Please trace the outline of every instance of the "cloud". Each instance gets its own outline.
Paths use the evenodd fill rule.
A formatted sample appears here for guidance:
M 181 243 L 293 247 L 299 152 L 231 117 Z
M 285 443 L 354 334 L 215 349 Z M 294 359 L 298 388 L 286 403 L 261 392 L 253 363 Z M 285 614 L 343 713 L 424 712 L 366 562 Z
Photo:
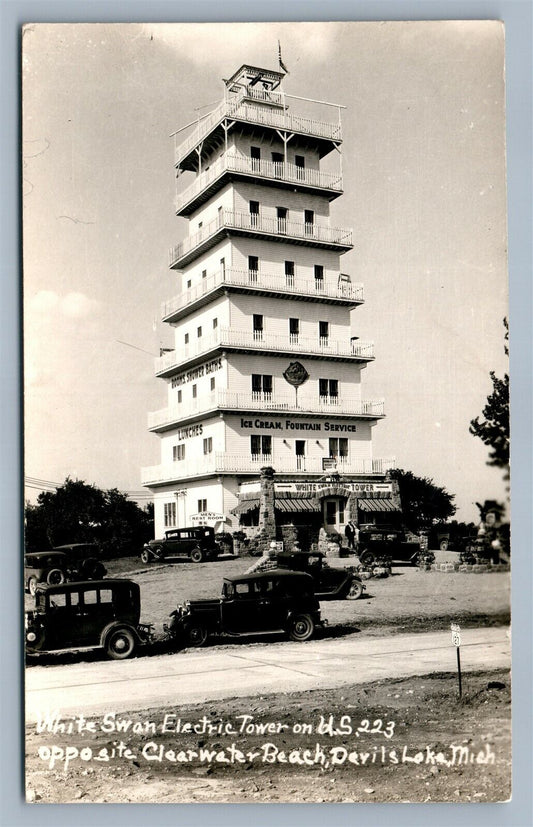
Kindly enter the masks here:
M 29 309 L 39 315 L 49 315 L 54 311 L 68 318 L 84 318 L 92 315 L 98 306 L 98 302 L 79 292 L 70 292 L 63 297 L 53 291 L 43 290 L 35 294 L 29 302 Z
M 341 24 L 328 25 L 312 22 L 280 23 L 261 23 L 174 24 L 145 24 L 146 32 L 176 50 L 181 58 L 194 65 L 225 65 L 228 71 L 238 68 L 239 63 L 246 63 L 273 68 L 277 67 L 279 38 L 283 51 L 283 60 L 290 70 L 299 56 L 325 59 L 334 52 Z

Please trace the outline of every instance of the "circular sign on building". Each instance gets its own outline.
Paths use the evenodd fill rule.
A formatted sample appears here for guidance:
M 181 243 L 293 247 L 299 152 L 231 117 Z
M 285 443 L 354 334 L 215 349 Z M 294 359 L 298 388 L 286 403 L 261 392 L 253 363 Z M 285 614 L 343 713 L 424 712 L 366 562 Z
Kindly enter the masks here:
M 309 377 L 308 372 L 302 364 L 298 362 L 291 362 L 286 370 L 283 374 L 283 376 L 288 383 L 297 388 L 306 382 Z

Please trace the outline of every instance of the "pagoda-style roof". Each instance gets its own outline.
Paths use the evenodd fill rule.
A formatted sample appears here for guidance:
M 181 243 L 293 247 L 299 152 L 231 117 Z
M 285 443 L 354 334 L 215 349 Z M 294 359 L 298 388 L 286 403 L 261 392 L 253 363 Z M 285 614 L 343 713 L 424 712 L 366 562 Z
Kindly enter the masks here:
M 286 73 L 278 70 L 270 70 L 252 66 L 245 64 L 238 69 L 230 78 L 224 81 L 225 85 L 230 89 L 233 84 L 250 86 L 253 87 L 259 82 L 268 84 L 270 89 L 274 89 L 278 87 Z

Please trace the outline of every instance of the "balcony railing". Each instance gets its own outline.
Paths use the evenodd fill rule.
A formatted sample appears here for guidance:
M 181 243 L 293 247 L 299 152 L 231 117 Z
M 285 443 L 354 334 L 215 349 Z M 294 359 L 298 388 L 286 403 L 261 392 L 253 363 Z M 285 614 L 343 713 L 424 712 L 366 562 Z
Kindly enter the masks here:
M 217 217 L 195 233 L 189 236 L 170 250 L 169 259 L 170 267 L 177 266 L 180 260 L 224 229 L 231 229 L 245 231 L 255 234 L 262 233 L 282 238 L 303 240 L 309 242 L 338 245 L 348 248 L 352 247 L 352 230 L 345 228 L 334 228 L 314 223 L 306 223 L 285 218 L 267 217 L 256 214 L 235 211 L 227 209 L 221 209 Z
M 316 297 L 337 299 L 362 303 L 364 299 L 363 285 L 350 282 L 347 277 L 339 273 L 332 278 L 317 279 L 303 276 L 266 273 L 259 270 L 241 270 L 233 268 L 226 268 L 202 279 L 201 283 L 182 292 L 161 306 L 162 315 L 164 319 L 198 301 L 222 285 L 240 287 L 283 294 L 284 296 L 297 295 L 305 295 L 316 299 Z
M 325 416 L 374 417 L 384 417 L 384 400 L 373 401 L 336 397 L 298 397 L 297 404 L 294 392 L 292 395 L 257 392 L 240 393 L 223 389 L 189 400 L 185 403 L 148 413 L 148 429 L 164 428 L 196 414 L 216 409 L 239 410 L 291 414 L 320 414 Z
M 331 337 L 313 337 L 298 336 L 295 342 L 288 334 L 284 336 L 256 331 L 245 331 L 228 328 L 219 328 L 216 332 L 208 336 L 204 336 L 184 346 L 178 351 L 172 351 L 155 360 L 155 373 L 160 374 L 172 370 L 180 365 L 217 347 L 230 347 L 245 350 L 258 350 L 264 353 L 272 352 L 305 354 L 325 357 L 356 358 L 368 360 L 374 359 L 374 344 L 369 342 L 338 340 Z
M 288 456 L 243 454 L 233 455 L 218 452 L 212 454 L 142 469 L 142 484 L 146 486 L 169 483 L 184 479 L 214 474 L 259 474 L 260 468 L 266 466 L 272 466 L 278 474 L 317 474 L 322 476 L 327 473 L 338 473 L 346 475 L 382 475 L 394 467 L 394 459 L 364 459 L 354 460 L 346 458 L 329 459 L 325 457 L 304 457 L 293 455 Z
M 293 164 L 256 159 L 230 153 L 226 153 L 220 158 L 207 170 L 199 175 L 192 184 L 176 197 L 175 206 L 177 214 L 188 204 L 225 172 L 239 173 L 269 180 L 284 181 L 298 185 L 331 190 L 338 193 L 342 193 L 342 177 L 338 174 L 320 172 L 319 170 L 299 167 Z
M 179 142 L 180 133 L 175 134 L 175 161 L 178 165 L 223 119 L 229 118 L 284 130 L 313 136 L 338 142 L 342 141 L 342 132 L 340 123 L 325 122 L 315 119 L 290 114 L 286 107 L 281 108 L 255 104 L 245 100 L 251 96 L 245 93 L 235 99 L 221 102 L 210 114 L 198 122 L 188 137 L 183 141 Z

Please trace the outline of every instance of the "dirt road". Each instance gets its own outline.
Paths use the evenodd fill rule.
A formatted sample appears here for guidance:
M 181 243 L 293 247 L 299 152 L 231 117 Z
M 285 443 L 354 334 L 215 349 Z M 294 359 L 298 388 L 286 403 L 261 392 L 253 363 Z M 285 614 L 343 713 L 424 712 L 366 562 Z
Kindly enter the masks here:
M 256 692 L 299 691 L 340 687 L 347 684 L 360 684 L 386 677 L 394 678 L 456 670 L 456 654 L 449 631 L 367 638 L 350 635 L 343 639 L 310 641 L 304 644 L 279 642 L 197 650 L 118 662 L 102 661 L 55 666 L 36 666 L 26 671 L 26 715 L 28 723 L 35 721 L 39 713 L 57 709 L 64 715 L 82 712 L 87 715 L 109 711 L 130 711 L 165 705 L 174 705 L 250 695 Z M 464 629 L 462 636 L 462 668 L 466 671 L 484 669 L 488 662 L 492 668 L 508 668 L 510 664 L 510 642 L 507 629 L 501 628 Z

